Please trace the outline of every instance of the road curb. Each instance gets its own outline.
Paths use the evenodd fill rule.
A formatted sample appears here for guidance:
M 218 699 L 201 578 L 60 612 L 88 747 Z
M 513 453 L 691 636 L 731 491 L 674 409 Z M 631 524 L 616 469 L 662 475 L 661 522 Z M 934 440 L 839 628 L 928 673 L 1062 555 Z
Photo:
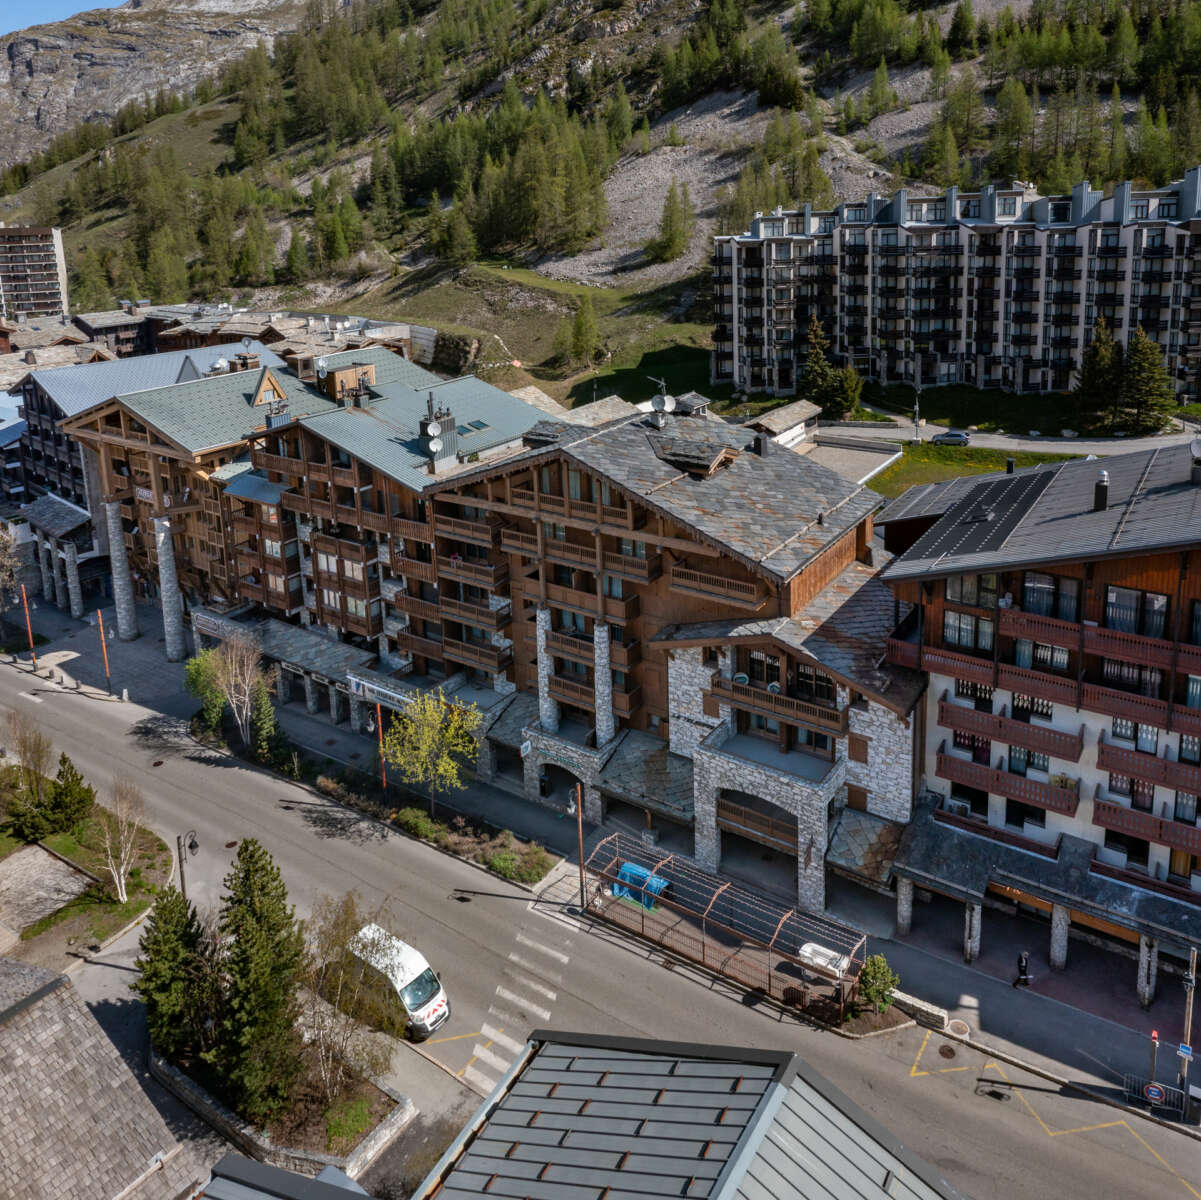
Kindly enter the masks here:
M 489 1093 L 479 1090 L 465 1079 L 418 1044 L 406 1040 L 401 1043 L 405 1048 L 417 1054 L 426 1061 L 435 1066 L 469 1091 L 485 1099 Z

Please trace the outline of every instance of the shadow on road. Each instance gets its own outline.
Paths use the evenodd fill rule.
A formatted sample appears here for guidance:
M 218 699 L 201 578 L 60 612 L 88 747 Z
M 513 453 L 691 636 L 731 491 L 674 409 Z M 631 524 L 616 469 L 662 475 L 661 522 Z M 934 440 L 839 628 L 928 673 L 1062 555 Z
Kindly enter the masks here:
M 361 844 L 386 841 L 389 837 L 389 832 L 380 822 L 331 802 L 311 801 L 297 799 L 277 800 L 278 805 L 282 810 L 299 812 L 306 825 L 320 838 L 339 838 Z
M 138 746 L 150 753 L 180 757 L 209 766 L 230 767 L 250 766 L 229 755 L 213 750 L 198 744 L 191 735 L 188 720 L 164 714 L 155 714 L 139 720 L 131 727 L 130 732 Z

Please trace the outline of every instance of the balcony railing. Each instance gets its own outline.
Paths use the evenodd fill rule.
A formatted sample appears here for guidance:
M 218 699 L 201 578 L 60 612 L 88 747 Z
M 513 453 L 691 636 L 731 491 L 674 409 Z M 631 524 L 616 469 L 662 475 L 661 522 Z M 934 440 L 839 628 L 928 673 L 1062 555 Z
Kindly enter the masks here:
M 1073 648 L 1079 644 L 1080 632 L 1079 624 L 1050 616 L 1027 612 L 1017 608 L 1001 608 L 998 614 L 998 630 L 1001 635 L 1036 640 Z
M 980 658 L 940 647 L 924 646 L 921 653 L 921 667 L 928 672 L 946 674 L 954 677 L 979 683 L 991 684 L 993 680 L 993 664 L 991 659 Z
M 1072 781 L 1072 786 L 1061 786 L 990 766 L 961 759 L 945 752 L 941 747 L 937 755 L 936 775 L 940 778 L 1046 810 L 1074 816 L 1078 805 L 1078 781 Z
M 394 573 L 409 578 L 430 583 L 435 583 L 437 579 L 437 570 L 435 564 L 431 562 L 425 562 L 393 553 L 391 566 Z
M 605 552 L 603 556 L 603 568 L 606 572 L 641 582 L 648 582 L 657 578 L 661 570 L 661 559 L 659 555 L 652 554 L 642 557 L 610 552 Z
M 501 563 L 478 562 L 451 556 L 439 556 L 437 560 L 437 570 L 439 575 L 491 589 L 499 585 L 508 575 L 508 565 Z
M 919 664 L 919 648 L 917 643 L 908 641 L 898 638 L 890 637 L 886 644 L 886 659 L 890 664 L 916 670 Z
M 1102 799 L 1098 796 L 1093 803 L 1093 823 L 1103 828 L 1147 841 L 1151 841 L 1193 854 L 1201 854 L 1201 827 L 1170 819 L 1157 817 L 1152 813 L 1134 809 Z
M 628 690 L 622 690 L 614 687 L 612 694 L 613 709 L 616 714 L 623 717 L 630 717 L 641 704 L 641 689 L 637 686 L 630 686 Z
M 433 539 L 433 531 L 430 524 L 393 516 L 390 520 L 393 535 L 399 537 L 429 544 Z
M 1086 653 L 1168 669 L 1172 666 L 1173 646 L 1170 641 L 1094 626 L 1085 626 L 1084 647 Z
M 670 586 L 678 590 L 720 598 L 736 605 L 756 609 L 760 607 L 766 598 L 766 587 L 758 581 L 746 581 L 724 578 L 720 576 L 673 565 L 670 574 Z
M 476 604 L 451 598 L 442 598 L 439 603 L 441 615 L 445 619 L 460 620 L 478 627 L 493 630 L 501 629 L 511 621 L 511 608 L 507 606 L 499 609 L 494 609 L 487 605 Z
M 797 853 L 798 843 L 797 824 L 795 818 L 791 820 L 769 816 L 748 807 L 736 804 L 724 799 L 718 799 L 716 807 L 716 823 L 720 828 L 793 855 Z
M 594 691 L 591 683 L 581 683 L 556 675 L 551 675 L 548 680 L 548 688 L 550 695 L 556 699 L 578 707 L 591 709 L 595 707 Z
M 1059 703 L 1075 706 L 1077 698 L 1077 685 L 1074 680 L 1047 672 L 1024 668 L 1009 664 L 1000 664 L 998 668 L 997 686 L 1026 695 Z
M 494 543 L 497 525 L 493 523 L 457 518 L 438 513 L 435 515 L 434 526 L 437 534 L 490 548 Z
M 443 643 L 444 658 L 494 672 L 502 670 L 505 663 L 511 659 L 512 651 L 510 646 L 500 647 L 446 638 Z
M 1168 702 L 1091 683 L 1084 683 L 1082 689 L 1082 707 L 1086 710 L 1129 719 L 1139 723 L 1153 724 L 1166 729 L 1171 706 Z
M 848 727 L 848 709 L 791 697 L 747 684 L 738 684 L 715 673 L 710 684 L 711 694 L 721 703 L 839 735 L 845 734 Z
M 558 631 L 549 631 L 547 635 L 547 649 L 552 654 L 591 665 L 594 660 L 594 647 L 592 639 Z
M 946 692 L 940 701 L 938 719 L 940 726 L 974 734 L 1072 762 L 1078 761 L 1082 753 L 1084 726 L 1075 734 L 1044 726 L 1017 720 L 1004 714 L 988 713 L 948 701 Z
M 1103 733 L 1098 746 L 1098 768 L 1116 774 L 1135 777 L 1162 786 L 1195 794 L 1201 793 L 1201 766 L 1161 757 L 1118 744 L 1105 738 Z
M 431 639 L 409 632 L 403 632 L 396 635 L 397 648 L 402 652 L 414 653 L 441 661 L 443 655 L 443 644 L 440 640 Z
M 403 612 L 422 619 L 441 622 L 443 614 L 438 603 L 423 600 L 406 592 L 396 592 L 393 598 L 394 605 Z
M 933 816 L 935 821 L 955 827 L 977 835 L 1053 859 L 1057 859 L 1059 846 L 1058 840 L 1053 844 L 1043 843 L 1003 828 L 992 826 L 982 817 L 962 816 L 942 808 L 934 809 Z

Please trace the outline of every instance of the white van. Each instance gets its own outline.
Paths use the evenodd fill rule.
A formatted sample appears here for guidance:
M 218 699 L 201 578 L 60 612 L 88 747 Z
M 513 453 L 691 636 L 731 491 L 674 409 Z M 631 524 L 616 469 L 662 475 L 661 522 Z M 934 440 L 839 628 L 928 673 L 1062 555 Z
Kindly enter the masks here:
M 438 978 L 423 954 L 375 923 L 363 927 L 349 945 L 350 952 L 370 976 L 387 991 L 389 997 L 395 996 L 404 1010 L 406 1029 L 414 1039 L 420 1040 L 428 1037 L 450 1018 L 451 1010 L 450 1002 Z

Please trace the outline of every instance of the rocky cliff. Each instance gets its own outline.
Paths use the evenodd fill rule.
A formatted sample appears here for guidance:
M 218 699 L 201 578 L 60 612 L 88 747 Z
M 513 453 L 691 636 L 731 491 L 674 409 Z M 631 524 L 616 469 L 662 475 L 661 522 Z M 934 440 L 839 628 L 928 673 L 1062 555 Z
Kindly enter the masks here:
M 22 159 L 45 147 L 54 135 L 85 119 L 111 117 L 126 102 L 165 87 L 184 91 L 260 40 L 269 46 L 279 33 L 295 29 L 304 6 L 301 0 L 132 0 L 120 8 L 89 11 L 61 22 L 32 27 L 0 38 L 0 167 Z

